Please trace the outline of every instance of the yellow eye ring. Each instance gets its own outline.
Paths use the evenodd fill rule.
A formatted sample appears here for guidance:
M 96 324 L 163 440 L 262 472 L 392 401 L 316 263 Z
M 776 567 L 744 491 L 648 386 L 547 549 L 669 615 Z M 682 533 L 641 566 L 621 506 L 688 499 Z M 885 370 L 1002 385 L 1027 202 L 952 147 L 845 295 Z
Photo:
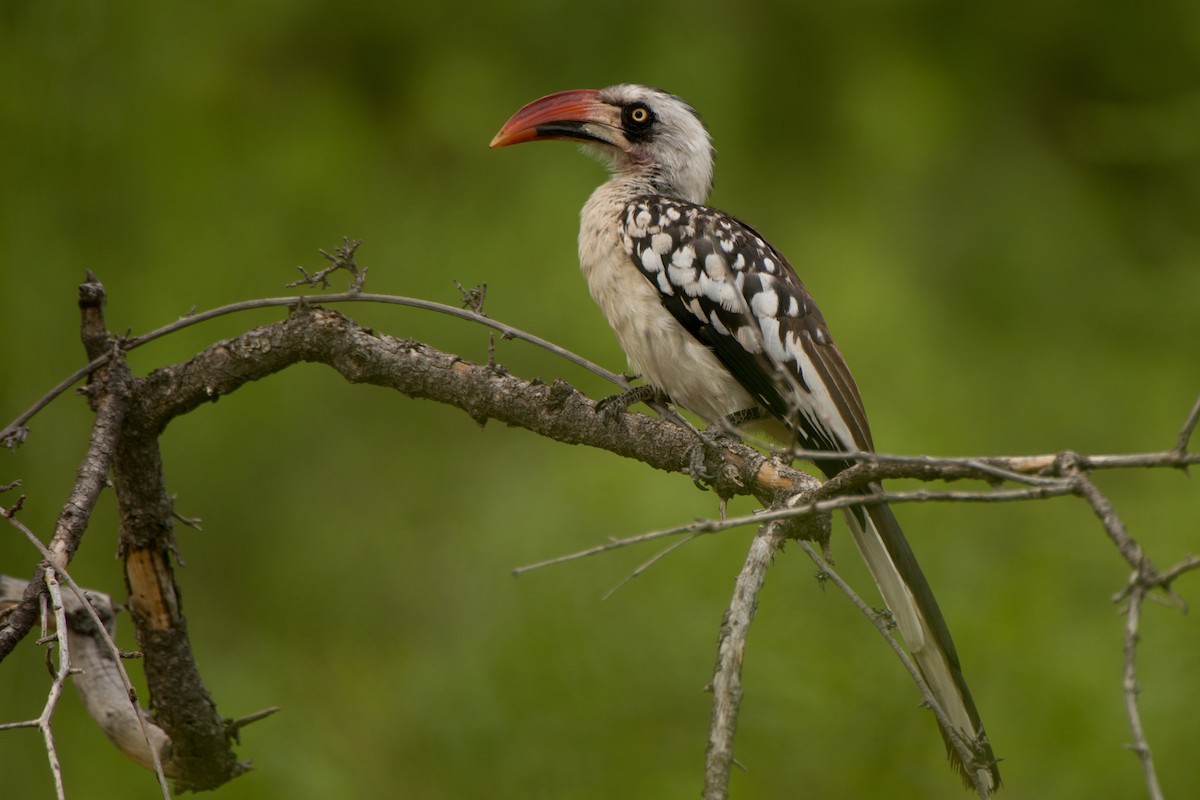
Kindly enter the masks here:
M 649 128 L 655 121 L 655 115 L 649 107 L 641 103 L 634 103 L 625 107 L 622 111 L 622 122 L 629 133 L 640 132 Z

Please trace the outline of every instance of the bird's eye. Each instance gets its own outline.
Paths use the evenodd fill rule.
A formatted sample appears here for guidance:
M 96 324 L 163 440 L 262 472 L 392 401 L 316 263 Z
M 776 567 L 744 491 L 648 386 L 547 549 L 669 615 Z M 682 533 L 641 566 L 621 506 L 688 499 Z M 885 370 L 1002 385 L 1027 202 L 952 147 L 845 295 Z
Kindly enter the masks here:
M 647 128 L 654 120 L 654 114 L 646 105 L 639 103 L 629 105 L 625 108 L 623 114 L 625 126 L 630 129 L 639 130 Z

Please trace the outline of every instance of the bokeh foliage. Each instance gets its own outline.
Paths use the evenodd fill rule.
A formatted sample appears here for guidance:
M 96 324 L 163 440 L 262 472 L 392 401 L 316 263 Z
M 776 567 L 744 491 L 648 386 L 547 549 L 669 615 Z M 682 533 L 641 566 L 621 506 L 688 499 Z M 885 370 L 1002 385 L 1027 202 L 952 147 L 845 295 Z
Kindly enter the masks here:
M 272 294 L 346 234 L 362 238 L 370 290 L 455 301 L 453 281 L 489 283 L 488 312 L 617 369 L 623 362 L 574 265 L 576 212 L 601 170 L 561 144 L 488 152 L 488 139 L 516 107 L 548 91 L 634 80 L 678 91 L 704 113 L 720 150 L 716 204 L 752 222 L 788 254 L 822 305 L 857 375 L 882 450 L 933 454 L 1130 451 L 1167 448 L 1200 386 L 1200 4 L 908 1 L 656 4 L 220 2 L 190 5 L 8 0 L 0 8 L 0 415 L 6 422 L 82 361 L 73 291 L 89 268 L 108 286 L 111 328 L 143 332 L 197 308 Z M 280 704 L 284 713 L 245 731 L 240 750 L 258 769 L 219 791 L 222 798 L 665 798 L 698 794 L 715 631 L 750 531 L 691 544 L 604 603 L 599 596 L 649 554 L 629 552 L 511 580 L 510 566 L 716 511 L 688 480 L 498 427 L 301 366 L 178 420 L 164 437 L 168 481 L 182 513 L 204 517 L 204 533 L 180 529 L 181 583 L 200 667 L 226 716 Z M 1108 601 L 1127 573 L 1083 504 L 1062 500 L 1020 507 L 910 506 L 900 512 L 948 615 L 1013 797 L 1137 797 L 1141 781 L 1120 699 L 1121 620 Z M 888 650 L 840 596 L 818 590 L 806 559 L 789 551 L 774 568 L 750 644 L 735 797 L 960 797 L 933 724 Z M 1193 793 L 1200 650 L 1195 618 L 1149 607 L 1141 661 L 1146 721 L 1168 795 Z M 86 442 L 89 420 L 83 401 L 65 397 L 36 419 L 26 447 L 0 456 L 0 483 L 22 478 L 27 522 L 47 536 Z M 1197 487 L 1180 474 L 1101 475 L 1101 485 L 1161 567 L 1197 548 Z M 156 797 L 153 781 L 116 755 L 67 696 L 56 725 L 71 797 Z M 346 314 L 475 360 L 487 357 L 484 330 L 414 312 L 354 305 Z M 122 596 L 111 496 L 103 501 L 72 571 L 82 583 Z M 48 797 L 51 786 L 37 735 L 5 732 L 0 752 L 5 797 Z M 35 716 L 48 678 L 29 642 L 0 668 L 0 719 Z M 143 373 L 273 317 L 269 312 L 196 327 L 133 355 Z M 498 358 L 518 375 L 565 378 L 596 397 L 610 391 L 595 378 L 518 343 L 499 342 Z M 13 532 L 0 531 L 0 571 L 27 575 L 35 555 Z M 839 568 L 861 584 L 864 574 L 840 531 Z

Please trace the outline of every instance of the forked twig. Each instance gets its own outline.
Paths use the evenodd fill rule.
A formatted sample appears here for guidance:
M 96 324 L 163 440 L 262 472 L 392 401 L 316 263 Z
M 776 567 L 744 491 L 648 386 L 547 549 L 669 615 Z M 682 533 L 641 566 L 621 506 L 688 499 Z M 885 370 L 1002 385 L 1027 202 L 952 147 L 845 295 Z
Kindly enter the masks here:
M 651 541 L 687 534 L 699 535 L 717 533 L 751 525 L 805 517 L 834 510 L 866 505 L 940 501 L 977 502 L 1006 502 L 1057 497 L 1073 494 L 1075 490 L 1068 482 L 1060 481 L 1052 485 L 1030 487 L 1012 490 L 986 490 L 978 492 L 953 491 L 941 492 L 923 490 L 843 496 L 803 503 L 790 507 L 755 512 L 750 514 L 719 519 L 703 519 L 681 525 L 610 540 L 600 545 L 513 568 L 512 574 L 519 575 L 532 571 Z
M 632 571 L 602 595 L 602 600 L 607 600 L 620 589 L 649 569 L 653 565 L 677 549 L 691 542 L 701 534 L 696 533 L 679 540 L 662 549 L 650 558 L 640 564 Z
M 0 514 L 29 540 L 47 562 L 46 573 L 60 573 L 71 589 L 96 628 L 97 633 L 113 655 L 118 674 L 134 712 L 149 753 L 160 789 L 165 800 L 170 800 L 170 791 L 159 752 L 151 735 L 148 721 L 138 699 L 137 693 L 123 665 L 122 653 L 109 633 L 106 626 L 88 599 L 85 591 L 75 581 L 64 567 L 53 567 L 53 554 L 27 526 L 6 509 L 0 509 Z M 64 622 L 59 634 L 65 638 L 67 629 Z M 0 724 L 0 729 L 7 727 Z
M 35 727 L 41 732 L 58 800 L 66 799 L 61 766 L 58 756 L 53 733 L 52 719 L 66 681 L 72 672 L 69 642 L 65 610 L 55 569 L 47 566 L 43 574 L 43 581 L 47 589 L 49 602 L 43 605 L 43 635 L 38 644 L 56 644 L 58 651 L 58 666 L 52 670 L 53 680 L 40 716 L 35 719 L 18 722 L 0 724 L 0 731 L 25 727 Z

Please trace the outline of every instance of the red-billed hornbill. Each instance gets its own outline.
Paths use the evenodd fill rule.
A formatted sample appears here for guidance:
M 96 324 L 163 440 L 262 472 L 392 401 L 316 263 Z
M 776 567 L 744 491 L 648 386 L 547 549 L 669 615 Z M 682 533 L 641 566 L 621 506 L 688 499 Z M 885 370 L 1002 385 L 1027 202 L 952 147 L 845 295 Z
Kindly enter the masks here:
M 766 411 L 787 443 L 810 450 L 851 452 L 873 450 L 868 423 L 855 382 L 816 305 L 785 257 L 746 223 L 704 204 L 712 186 L 714 152 L 709 134 L 694 109 L 677 97 L 646 86 L 623 84 L 600 90 L 565 91 L 541 98 L 520 109 L 492 139 L 492 148 L 544 139 L 572 139 L 611 164 L 613 176 L 593 193 L 582 210 L 578 254 L 591 294 L 608 319 L 635 372 L 676 403 L 714 422 L 749 411 Z M 853 537 L 924 678 L 952 726 L 943 732 L 954 767 L 970 782 L 951 737 L 968 744 L 976 776 L 989 790 L 999 787 L 999 773 L 981 721 L 966 684 L 949 630 L 930 588 L 891 510 L 884 504 L 873 504 L 850 509 L 846 515 Z M 835 457 L 815 462 L 829 478 L 847 468 L 852 461 Z

